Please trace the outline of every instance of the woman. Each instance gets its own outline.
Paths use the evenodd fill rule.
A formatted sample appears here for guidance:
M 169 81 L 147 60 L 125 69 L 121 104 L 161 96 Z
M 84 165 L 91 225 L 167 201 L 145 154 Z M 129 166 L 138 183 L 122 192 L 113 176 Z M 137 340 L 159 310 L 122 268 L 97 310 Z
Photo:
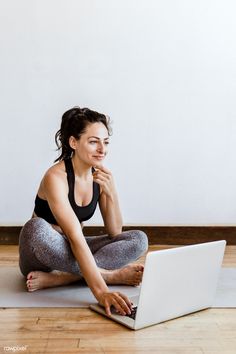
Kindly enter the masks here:
M 141 256 L 147 249 L 148 245 L 146 236 L 143 232 L 134 230 L 132 231 L 122 232 L 122 219 L 112 173 L 101 164 L 107 154 L 110 132 L 109 121 L 106 116 L 86 108 L 74 107 L 63 114 L 60 130 L 56 133 L 55 140 L 61 153 L 56 162 L 46 173 L 41 182 L 35 201 L 35 206 L 33 216 L 24 226 L 21 231 L 19 243 L 21 272 L 27 277 L 27 287 L 29 292 L 48 287 L 53 287 L 71 283 L 84 278 L 99 303 L 105 307 L 107 315 L 111 315 L 110 306 L 114 306 L 117 312 L 123 315 L 130 314 L 132 305 L 129 299 L 123 294 L 109 291 L 107 284 L 122 284 L 137 285 L 141 282 L 143 271 L 143 266 L 139 264 L 129 264 Z M 91 218 L 98 202 L 108 236 L 84 237 L 82 229 L 82 222 Z

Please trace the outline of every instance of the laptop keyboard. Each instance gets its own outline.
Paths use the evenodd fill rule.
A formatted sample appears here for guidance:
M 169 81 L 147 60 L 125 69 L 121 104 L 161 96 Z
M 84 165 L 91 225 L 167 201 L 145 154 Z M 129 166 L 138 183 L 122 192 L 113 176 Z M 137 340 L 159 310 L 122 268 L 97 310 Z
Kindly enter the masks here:
M 132 314 L 128 314 L 125 316 L 132 318 L 134 321 L 135 319 L 137 310 L 137 306 L 136 306 L 132 308 L 131 313 Z

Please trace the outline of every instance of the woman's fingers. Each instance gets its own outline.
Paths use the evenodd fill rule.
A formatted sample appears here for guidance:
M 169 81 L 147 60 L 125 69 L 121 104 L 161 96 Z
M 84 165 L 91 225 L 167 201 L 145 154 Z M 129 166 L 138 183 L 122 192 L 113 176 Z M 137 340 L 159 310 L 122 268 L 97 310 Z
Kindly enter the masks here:
M 105 300 L 105 305 L 104 303 L 105 307 L 105 310 L 107 315 L 110 316 L 111 316 L 110 305 L 111 307 L 111 305 L 108 300 L 109 299 Z
M 111 173 L 111 171 L 102 165 L 98 165 L 100 166 L 94 166 L 98 172 L 99 170 L 105 172 L 105 173 L 110 175 Z
M 114 297 L 115 302 L 113 304 L 116 309 L 119 312 L 123 315 L 130 314 L 131 312 L 131 310 L 129 306 L 129 302 L 128 298 L 124 295 L 120 293 L 115 293 L 115 299 Z M 128 299 L 128 304 L 127 302 Z
M 121 293 L 119 293 L 120 297 L 123 298 L 129 310 L 133 309 L 132 308 L 133 303 L 131 302 L 127 296 Z
M 120 314 L 123 315 L 129 314 L 131 313 L 130 309 L 126 303 L 122 298 L 122 296 L 121 298 L 120 296 L 116 298 L 114 303 L 113 304 L 113 305 Z
M 108 293 L 106 297 L 104 303 L 105 310 L 107 315 L 110 316 L 111 314 L 111 309 L 110 311 L 111 306 L 114 306 L 116 310 L 116 311 L 122 315 L 130 314 L 132 305 L 129 299 L 124 294 L 118 293 Z
M 106 177 L 99 174 L 97 174 L 93 176 L 94 180 L 97 180 L 95 181 L 99 180 L 103 182 L 107 182 L 108 180 Z
M 100 171 L 95 171 L 93 174 L 93 178 L 95 182 L 99 184 L 103 189 L 104 193 L 107 194 L 107 195 L 112 193 L 114 187 L 113 184 L 111 176 Z
M 111 181 L 112 180 L 112 176 L 111 172 L 107 169 L 103 167 L 101 169 L 100 167 L 93 172 L 93 177 L 96 178 L 103 178 L 108 181 Z
M 99 171 L 95 171 L 94 173 L 93 171 L 93 177 L 96 178 L 101 178 L 101 179 L 109 181 L 110 180 L 110 176 L 107 174 L 103 172 Z

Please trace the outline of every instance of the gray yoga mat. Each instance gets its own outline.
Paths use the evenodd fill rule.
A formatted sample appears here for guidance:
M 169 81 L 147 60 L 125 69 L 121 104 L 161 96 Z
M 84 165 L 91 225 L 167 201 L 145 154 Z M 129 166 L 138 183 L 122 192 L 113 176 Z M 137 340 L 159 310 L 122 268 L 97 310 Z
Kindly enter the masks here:
M 0 282 L 1 286 L 0 295 L 0 307 L 3 308 L 38 307 L 74 307 L 87 308 L 89 305 L 97 302 L 95 298 L 88 287 L 84 284 L 77 283 L 66 286 L 48 289 L 45 289 L 30 293 L 26 291 L 25 280 L 17 267 L 0 267 Z M 213 306 L 218 308 L 231 307 L 236 308 L 236 268 L 222 268 L 219 279 L 216 295 Z M 135 296 L 139 294 L 139 287 L 125 286 L 109 286 L 110 290 L 123 292 L 125 294 L 129 297 Z
M 9 308 L 32 307 L 74 307 L 87 308 L 91 304 L 97 303 L 97 301 L 90 290 L 85 283 L 76 283 L 55 288 L 44 289 L 33 292 L 27 292 L 24 278 L 17 267 L 0 267 L 0 307 Z M 123 286 L 110 286 L 108 287 L 114 291 L 119 291 L 128 295 L 129 297 L 138 295 L 139 291 L 139 287 Z

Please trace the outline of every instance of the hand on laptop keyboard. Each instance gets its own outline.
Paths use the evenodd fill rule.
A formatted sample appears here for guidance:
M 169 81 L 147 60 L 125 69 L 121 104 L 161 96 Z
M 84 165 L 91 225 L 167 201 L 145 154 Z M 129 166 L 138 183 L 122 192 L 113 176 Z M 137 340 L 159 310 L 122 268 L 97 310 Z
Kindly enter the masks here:
M 133 319 L 135 319 L 137 310 L 137 306 L 133 307 L 132 306 L 131 313 L 132 314 L 126 314 L 125 316 L 129 317 Z M 111 309 L 112 314 L 119 315 L 124 316 L 120 314 L 119 311 L 117 311 L 114 307 L 113 305 Z
M 109 316 L 111 315 L 111 308 L 114 307 L 119 314 L 124 315 L 129 314 L 131 313 L 132 303 L 126 295 L 119 292 L 105 292 L 103 293 L 102 293 L 99 299 L 99 304 L 105 307 L 106 314 Z
M 137 306 L 133 307 L 131 310 L 131 314 L 129 315 L 128 313 L 126 316 L 131 318 L 135 320 L 137 310 Z

